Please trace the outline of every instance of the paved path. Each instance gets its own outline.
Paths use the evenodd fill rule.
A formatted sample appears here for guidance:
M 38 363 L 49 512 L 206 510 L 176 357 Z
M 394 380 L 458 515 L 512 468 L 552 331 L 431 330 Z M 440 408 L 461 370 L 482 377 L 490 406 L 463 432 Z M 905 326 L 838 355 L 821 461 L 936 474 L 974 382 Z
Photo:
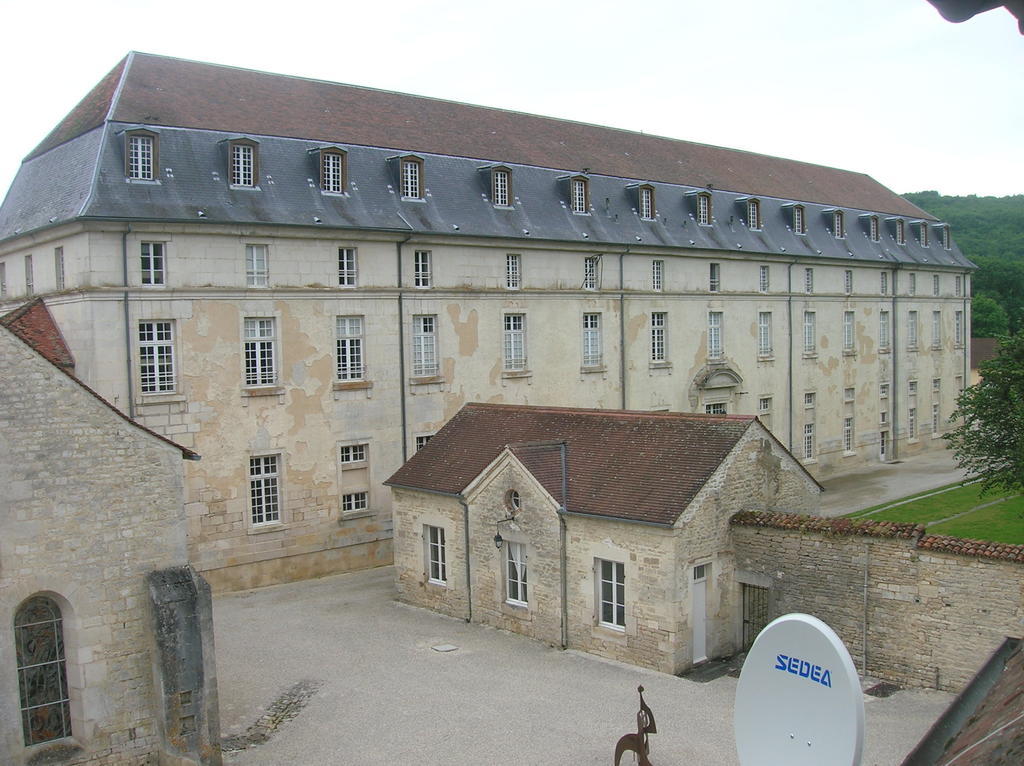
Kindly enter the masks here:
M 964 479 L 967 474 L 956 466 L 951 453 L 946 450 L 938 450 L 912 457 L 897 463 L 871 465 L 860 471 L 821 481 L 826 490 L 822 495 L 820 513 L 825 516 L 837 516 L 888 501 L 953 483 Z
M 225 763 L 283 766 L 370 764 L 429 766 L 434 764 L 574 766 L 610 764 L 617 737 L 635 729 L 638 683 L 656 717 L 659 733 L 651 737 L 651 757 L 658 766 L 730 766 L 737 763 L 731 726 L 736 679 L 727 677 L 698 683 L 573 652 L 566 652 L 514 635 L 394 603 L 391 566 L 372 570 L 216 597 L 214 603 L 222 734 L 243 741 L 248 731 L 263 743 L 225 754 Z M 864 766 L 897 765 L 953 697 L 936 691 L 901 691 L 886 699 L 866 698 L 867 738 Z M 439 654 L 433 645 L 454 644 L 457 650 Z

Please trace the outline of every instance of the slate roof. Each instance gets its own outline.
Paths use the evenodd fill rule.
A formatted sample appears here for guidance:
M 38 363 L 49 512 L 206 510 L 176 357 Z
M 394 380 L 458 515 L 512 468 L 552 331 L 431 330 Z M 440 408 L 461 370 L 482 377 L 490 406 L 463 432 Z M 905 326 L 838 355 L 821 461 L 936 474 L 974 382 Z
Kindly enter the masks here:
M 614 411 L 473 403 L 465 405 L 436 435 L 384 484 L 459 496 L 490 463 L 508 446 L 556 500 L 562 501 L 561 441 L 566 444 L 567 511 L 665 525 L 673 524 L 755 421 L 753 416 L 716 416 L 697 414 Z
M 542 240 L 720 250 L 973 268 L 957 248 L 921 247 L 909 230 L 905 245 L 897 245 L 885 222 L 880 243 L 868 239 L 866 214 L 935 222 L 931 216 L 865 175 L 800 162 L 615 129 L 409 95 L 132 52 L 27 157 L 0 210 L 0 240 L 77 218 L 289 225 Z M 156 182 L 125 183 L 123 131 L 141 126 L 159 133 L 159 172 Z M 226 141 L 241 136 L 259 141 L 260 188 L 234 190 L 226 183 Z M 325 195 L 318 189 L 315 149 L 336 145 L 348 150 L 350 187 L 345 195 Z M 395 191 L 398 179 L 392 157 L 413 152 L 424 158 L 426 195 L 424 201 L 404 201 Z M 514 204 L 505 209 L 490 205 L 488 177 L 481 169 L 499 162 L 512 168 Z M 567 210 L 567 174 L 590 170 L 592 212 L 582 216 Z M 640 220 L 632 186 L 649 181 L 656 189 L 657 220 Z M 700 189 L 713 193 L 714 222 L 700 227 L 693 218 L 693 194 Z M 760 197 L 764 226 L 753 232 L 743 223 L 746 196 Z M 807 205 L 808 234 L 796 235 L 789 228 L 793 200 Z M 828 229 L 833 207 L 846 210 L 848 237 L 837 240 Z

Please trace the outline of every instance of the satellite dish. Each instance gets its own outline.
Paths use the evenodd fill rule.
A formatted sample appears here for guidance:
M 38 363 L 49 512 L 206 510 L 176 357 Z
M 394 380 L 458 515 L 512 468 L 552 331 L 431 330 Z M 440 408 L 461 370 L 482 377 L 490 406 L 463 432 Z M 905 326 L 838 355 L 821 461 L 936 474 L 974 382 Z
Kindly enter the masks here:
M 734 719 L 735 739 L 740 762 L 744 766 L 822 766 L 857 766 L 861 763 L 864 735 L 864 706 L 859 677 L 848 651 L 836 633 L 824 622 L 810 615 L 795 613 L 777 618 L 762 630 L 754 642 L 744 662 L 736 693 Z

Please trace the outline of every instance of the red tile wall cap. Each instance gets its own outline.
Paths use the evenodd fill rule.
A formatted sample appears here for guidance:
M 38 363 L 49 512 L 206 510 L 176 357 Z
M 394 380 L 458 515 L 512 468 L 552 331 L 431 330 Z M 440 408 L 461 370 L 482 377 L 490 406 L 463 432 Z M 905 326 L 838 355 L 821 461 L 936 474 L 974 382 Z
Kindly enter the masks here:
M 869 537 L 910 539 L 920 537 L 925 533 L 923 525 L 885 521 L 879 521 L 841 518 L 835 519 L 792 513 L 752 511 L 744 511 L 734 515 L 730 520 L 731 524 L 738 526 L 767 527 L 795 531 L 819 532 L 824 534 L 838 536 L 865 536 Z
M 960 555 L 1004 560 L 1024 563 L 1024 545 L 1017 545 L 980 540 L 968 539 L 939 535 L 925 535 L 918 541 L 918 547 L 926 550 L 953 553 Z

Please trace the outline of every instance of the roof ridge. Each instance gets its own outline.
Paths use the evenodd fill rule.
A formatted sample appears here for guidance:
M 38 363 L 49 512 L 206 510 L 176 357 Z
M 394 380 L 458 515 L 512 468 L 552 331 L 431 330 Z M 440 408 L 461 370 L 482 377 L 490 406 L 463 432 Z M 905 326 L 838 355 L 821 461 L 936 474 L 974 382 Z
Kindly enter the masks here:
M 756 419 L 756 415 L 692 413 L 677 411 L 655 411 L 624 409 L 583 408 L 547 405 L 525 405 L 509 403 L 485 402 L 468 402 L 463 407 L 525 411 L 586 415 L 606 417 L 634 418 L 638 417 L 664 419 L 690 418 L 704 420 L 730 420 L 740 422 L 750 422 Z

